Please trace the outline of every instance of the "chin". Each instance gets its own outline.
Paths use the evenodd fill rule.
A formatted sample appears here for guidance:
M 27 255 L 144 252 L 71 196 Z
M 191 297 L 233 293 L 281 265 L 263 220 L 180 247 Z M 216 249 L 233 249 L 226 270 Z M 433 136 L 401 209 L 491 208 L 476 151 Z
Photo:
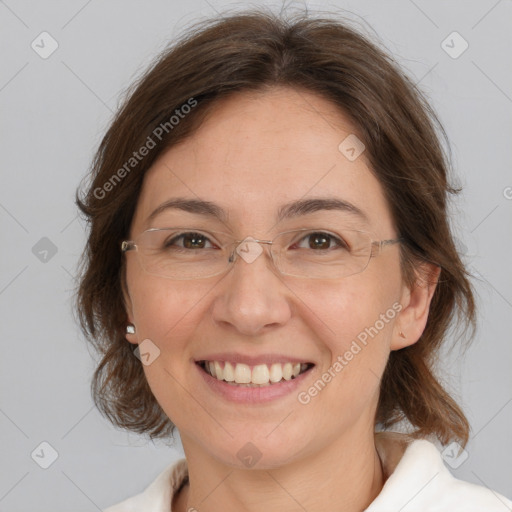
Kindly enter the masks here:
M 300 436 L 296 439 L 291 437 L 289 431 L 278 432 L 279 426 L 273 433 L 271 429 L 262 429 L 261 425 L 253 425 L 253 427 L 246 429 L 235 435 L 226 442 L 214 445 L 210 436 L 202 446 L 219 462 L 233 468 L 240 469 L 269 470 L 281 467 L 300 457 L 300 453 L 304 451 L 304 447 L 300 443 L 304 444 L 304 436 Z

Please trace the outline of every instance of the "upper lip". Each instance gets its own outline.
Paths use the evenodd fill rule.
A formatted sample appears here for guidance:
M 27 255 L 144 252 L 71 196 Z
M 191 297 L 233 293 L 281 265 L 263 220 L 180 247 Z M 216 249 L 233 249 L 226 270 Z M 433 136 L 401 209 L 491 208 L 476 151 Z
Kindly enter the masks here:
M 261 354 L 256 356 L 254 355 L 245 355 L 237 353 L 216 353 L 214 354 L 208 354 L 194 359 L 196 363 L 203 361 L 228 361 L 226 362 L 245 364 L 252 366 L 262 364 L 285 363 L 289 362 L 294 363 L 309 363 L 314 364 L 311 359 L 285 355 L 283 354 Z

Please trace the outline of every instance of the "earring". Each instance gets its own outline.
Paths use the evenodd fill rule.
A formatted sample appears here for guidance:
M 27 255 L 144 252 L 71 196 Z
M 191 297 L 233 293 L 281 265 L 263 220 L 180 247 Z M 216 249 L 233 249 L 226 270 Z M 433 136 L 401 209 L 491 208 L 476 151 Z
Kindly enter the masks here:
M 132 324 L 128 324 L 126 327 L 126 333 L 129 334 L 135 334 L 135 326 Z
M 406 337 L 401 330 L 399 333 L 399 336 L 405 339 Z

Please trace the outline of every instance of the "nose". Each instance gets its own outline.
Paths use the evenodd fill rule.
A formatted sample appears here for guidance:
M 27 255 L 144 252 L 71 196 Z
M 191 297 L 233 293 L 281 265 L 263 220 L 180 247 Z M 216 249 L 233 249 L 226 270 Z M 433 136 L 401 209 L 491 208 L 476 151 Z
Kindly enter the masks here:
M 213 319 L 218 324 L 235 330 L 241 334 L 253 336 L 264 333 L 270 329 L 284 325 L 291 317 L 290 299 L 291 295 L 271 261 L 268 245 L 253 242 L 249 245 L 240 244 L 232 268 L 215 289 L 217 293 L 213 307 Z

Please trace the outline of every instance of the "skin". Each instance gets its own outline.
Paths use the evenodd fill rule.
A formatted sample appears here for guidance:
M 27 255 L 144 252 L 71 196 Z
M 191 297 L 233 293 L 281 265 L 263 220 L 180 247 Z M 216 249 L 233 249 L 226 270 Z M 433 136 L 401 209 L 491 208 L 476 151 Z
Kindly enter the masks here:
M 268 512 L 297 509 L 299 505 L 310 512 L 330 510 L 356 511 L 366 508 L 380 492 L 385 480 L 374 442 L 374 422 L 380 382 L 390 351 L 415 343 L 423 332 L 435 286 L 419 281 L 409 288 L 402 279 L 399 263 L 399 245 L 391 245 L 370 261 L 364 272 L 339 280 L 301 279 L 277 274 L 265 252 L 250 265 L 239 259 L 226 275 L 180 282 L 150 275 L 141 269 L 135 252 L 127 253 L 127 285 L 125 296 L 128 320 L 136 326 L 136 333 L 126 337 L 133 345 L 149 338 L 160 349 L 160 356 L 144 369 L 151 390 L 167 415 L 179 430 L 189 468 L 190 482 L 173 500 L 173 509 L 182 512 L 192 507 L 201 512 L 247 510 Z M 325 99 L 310 92 L 279 87 L 264 92 L 240 93 L 218 102 L 205 123 L 189 138 L 163 153 L 146 175 L 132 225 L 132 238 L 148 228 L 176 224 L 205 225 L 220 231 L 232 230 L 240 240 L 247 236 L 268 240 L 284 230 L 321 225 L 328 228 L 331 212 L 325 211 L 276 224 L 275 213 L 284 202 L 311 197 L 336 197 L 353 203 L 368 215 L 368 226 L 347 216 L 357 226 L 372 232 L 375 240 L 395 238 L 397 234 L 380 184 L 370 171 L 363 154 L 352 163 L 337 149 L 341 141 L 356 131 L 345 116 Z M 316 363 L 299 390 L 307 390 L 349 347 L 358 334 L 374 324 L 396 302 L 403 308 L 307 406 L 298 402 L 296 392 L 266 404 L 233 404 L 214 393 L 205 384 L 193 361 L 202 355 L 225 351 L 246 354 L 281 353 Z M 214 201 L 228 212 L 228 225 L 186 212 L 166 211 L 148 223 L 148 216 L 159 205 L 175 196 Z M 250 441 L 262 454 L 257 464 L 248 470 L 237 457 L 237 452 Z

